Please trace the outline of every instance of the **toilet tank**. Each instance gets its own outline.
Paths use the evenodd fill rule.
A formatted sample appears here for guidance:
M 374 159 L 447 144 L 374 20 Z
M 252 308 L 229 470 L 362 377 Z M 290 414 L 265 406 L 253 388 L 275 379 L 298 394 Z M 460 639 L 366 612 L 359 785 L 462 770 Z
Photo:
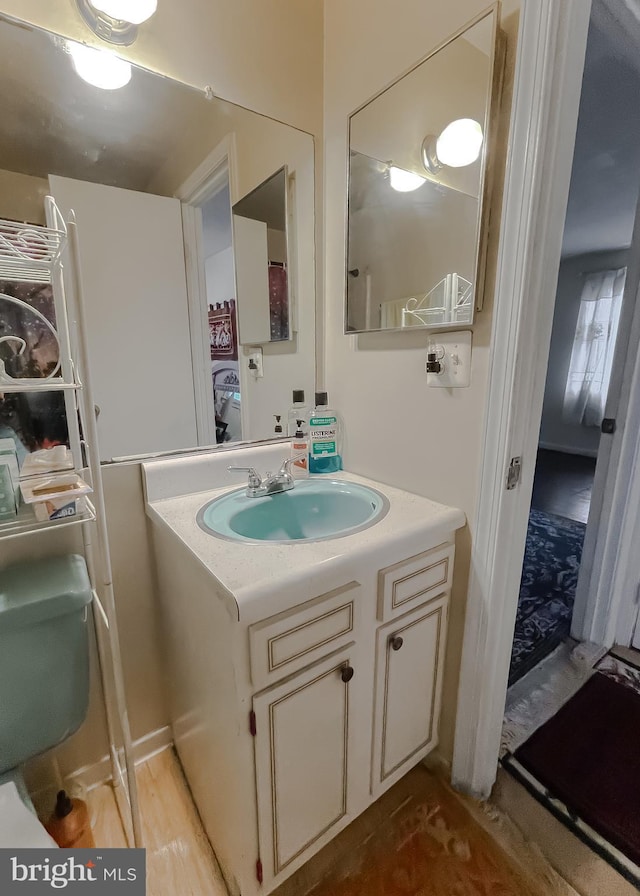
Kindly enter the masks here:
M 88 605 L 93 597 L 84 558 L 77 555 L 65 555 L 11 566 L 0 571 L 0 774 L 62 742 L 79 727 L 86 715 L 89 691 Z

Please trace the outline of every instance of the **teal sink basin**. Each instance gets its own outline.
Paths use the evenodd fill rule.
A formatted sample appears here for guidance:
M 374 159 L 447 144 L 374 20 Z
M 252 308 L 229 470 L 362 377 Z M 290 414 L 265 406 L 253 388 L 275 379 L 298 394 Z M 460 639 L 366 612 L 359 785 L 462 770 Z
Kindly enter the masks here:
M 213 500 L 202 507 L 197 516 L 197 524 L 207 533 L 225 539 L 244 542 L 298 543 L 316 541 L 345 536 L 369 527 L 379 521 L 388 512 L 389 502 L 385 496 L 372 488 L 347 481 L 310 479 L 298 481 L 293 489 L 279 494 L 254 498 L 247 497 L 244 489 L 235 490 Z

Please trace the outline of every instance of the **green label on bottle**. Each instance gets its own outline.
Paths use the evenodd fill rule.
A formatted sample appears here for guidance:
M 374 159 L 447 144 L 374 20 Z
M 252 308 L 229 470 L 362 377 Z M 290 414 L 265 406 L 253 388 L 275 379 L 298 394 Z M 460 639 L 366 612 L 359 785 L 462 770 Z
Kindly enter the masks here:
M 337 453 L 335 441 L 324 441 L 322 442 L 313 442 L 311 446 L 311 453 L 313 457 L 326 456 L 335 456 Z
M 318 457 L 337 456 L 338 423 L 336 416 L 326 416 L 324 417 L 311 417 L 309 424 L 310 453 L 312 457 Z

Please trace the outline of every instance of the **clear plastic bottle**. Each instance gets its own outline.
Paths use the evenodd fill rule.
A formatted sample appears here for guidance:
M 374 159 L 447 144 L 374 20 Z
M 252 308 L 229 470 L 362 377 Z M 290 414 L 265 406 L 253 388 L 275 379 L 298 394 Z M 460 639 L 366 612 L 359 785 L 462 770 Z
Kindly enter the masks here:
M 340 471 L 342 467 L 342 425 L 338 412 L 328 407 L 327 392 L 316 392 L 315 397 L 315 407 L 309 418 L 309 473 L 327 473 Z
M 309 410 L 306 404 L 304 390 L 293 390 L 292 397 L 293 402 L 288 412 L 287 425 L 287 436 L 294 437 L 298 428 L 297 423 L 298 419 L 303 421 L 302 432 L 306 435 L 308 430 Z

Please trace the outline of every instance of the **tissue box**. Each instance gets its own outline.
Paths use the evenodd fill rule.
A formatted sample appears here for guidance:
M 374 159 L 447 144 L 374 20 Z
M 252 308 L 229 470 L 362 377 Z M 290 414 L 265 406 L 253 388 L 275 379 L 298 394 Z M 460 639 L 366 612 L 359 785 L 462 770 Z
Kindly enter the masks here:
M 82 496 L 92 491 L 91 487 L 86 483 L 75 473 L 50 476 L 32 477 L 28 480 L 22 480 L 20 485 L 25 503 L 32 505 L 37 521 L 44 521 L 61 519 L 75 516 L 84 508 Z

